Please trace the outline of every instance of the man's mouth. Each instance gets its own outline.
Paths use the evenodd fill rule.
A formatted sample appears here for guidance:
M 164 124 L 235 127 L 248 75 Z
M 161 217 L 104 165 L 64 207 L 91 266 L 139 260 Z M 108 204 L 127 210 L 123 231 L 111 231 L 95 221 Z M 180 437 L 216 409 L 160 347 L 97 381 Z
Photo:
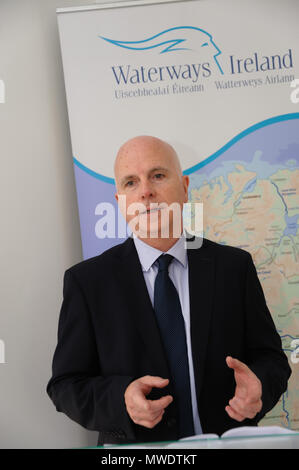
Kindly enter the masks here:
M 148 208 L 142 212 L 141 211 L 140 215 L 153 213 L 161 210 L 163 208 L 159 207 L 155 207 L 157 208 Z

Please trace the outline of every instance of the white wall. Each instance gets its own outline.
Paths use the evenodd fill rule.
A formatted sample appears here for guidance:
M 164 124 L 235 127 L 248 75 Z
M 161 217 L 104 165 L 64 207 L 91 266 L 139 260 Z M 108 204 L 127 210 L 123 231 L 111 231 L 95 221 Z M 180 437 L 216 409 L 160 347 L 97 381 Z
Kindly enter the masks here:
M 73 169 L 61 57 L 55 8 L 93 3 L 82 0 L 0 0 L 0 78 L 5 82 L 5 104 L 0 103 L 0 153 L 1 163 L 0 186 L 1 235 L 0 254 L 1 260 L 0 283 L 0 338 L 5 346 L 5 363 L 0 363 L 0 448 L 15 448 L 81 447 L 97 444 L 97 433 L 87 431 L 56 410 L 46 393 L 46 386 L 51 374 L 51 363 L 56 341 L 58 319 L 62 295 L 62 278 L 66 268 L 82 259 L 80 234 Z

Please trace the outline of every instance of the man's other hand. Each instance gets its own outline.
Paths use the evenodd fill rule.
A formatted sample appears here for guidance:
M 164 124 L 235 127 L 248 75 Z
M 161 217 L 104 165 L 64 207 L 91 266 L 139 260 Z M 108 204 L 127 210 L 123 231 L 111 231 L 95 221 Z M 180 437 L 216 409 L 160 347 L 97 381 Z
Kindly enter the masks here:
M 130 383 L 126 390 L 124 395 L 127 412 L 134 423 L 151 429 L 161 421 L 166 407 L 173 401 L 173 396 L 168 395 L 156 400 L 149 400 L 145 398 L 149 394 L 153 387 L 159 388 L 163 388 L 168 385 L 169 381 L 168 379 L 164 379 L 160 377 L 147 375 L 136 380 Z
M 236 383 L 235 396 L 229 401 L 229 405 L 225 409 L 229 416 L 237 421 L 241 422 L 246 418 L 253 419 L 262 407 L 262 386 L 260 381 L 256 375 L 251 371 L 249 367 L 237 359 L 227 356 L 226 360 L 227 366 L 234 370 L 235 381 Z

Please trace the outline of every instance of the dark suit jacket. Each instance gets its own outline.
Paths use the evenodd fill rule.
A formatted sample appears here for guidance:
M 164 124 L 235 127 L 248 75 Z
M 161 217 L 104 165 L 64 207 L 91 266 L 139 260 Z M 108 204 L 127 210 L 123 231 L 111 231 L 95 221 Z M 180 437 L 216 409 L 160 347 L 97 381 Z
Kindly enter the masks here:
M 152 375 L 170 379 L 169 371 L 154 313 L 133 239 L 129 238 L 125 242 L 110 249 L 98 256 L 79 263 L 66 271 L 64 281 L 64 297 L 59 320 L 58 341 L 53 360 L 53 374 L 47 386 L 47 392 L 59 411 L 89 430 L 99 430 L 99 443 L 120 443 L 174 440 L 178 438 L 178 419 L 175 399 L 168 407 L 161 422 L 151 430 L 133 423 L 126 411 L 124 393 L 130 382 L 145 375 Z M 220 434 L 233 427 L 256 424 L 277 402 L 286 389 L 290 371 L 287 359 L 281 348 L 281 341 L 268 310 L 250 253 L 240 249 L 221 245 L 205 239 L 201 248 L 188 250 L 191 336 L 198 409 L 203 432 Z M 224 409 L 235 393 L 234 372 L 226 366 L 225 358 L 229 355 L 247 364 L 262 382 L 263 410 L 252 420 L 248 419 L 240 423 L 230 418 Z M 171 381 L 165 389 L 153 389 L 148 398 L 154 399 L 173 392 Z

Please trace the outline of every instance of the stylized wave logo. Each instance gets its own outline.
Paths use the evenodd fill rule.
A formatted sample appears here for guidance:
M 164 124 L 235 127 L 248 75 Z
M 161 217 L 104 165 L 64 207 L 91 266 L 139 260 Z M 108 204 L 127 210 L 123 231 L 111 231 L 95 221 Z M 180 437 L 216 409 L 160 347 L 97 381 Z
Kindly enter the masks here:
M 213 40 L 212 35 L 200 28 L 189 26 L 181 26 L 179 27 L 174 27 L 161 32 L 153 36 L 143 40 L 133 41 L 114 40 L 103 36 L 98 36 L 102 39 L 116 46 L 137 51 L 143 51 L 157 48 L 160 49 L 160 53 L 167 53 L 177 51 L 188 50 L 199 51 L 201 47 L 209 47 L 213 56 L 215 62 L 222 75 L 223 71 L 218 61 L 218 57 L 222 52 Z

